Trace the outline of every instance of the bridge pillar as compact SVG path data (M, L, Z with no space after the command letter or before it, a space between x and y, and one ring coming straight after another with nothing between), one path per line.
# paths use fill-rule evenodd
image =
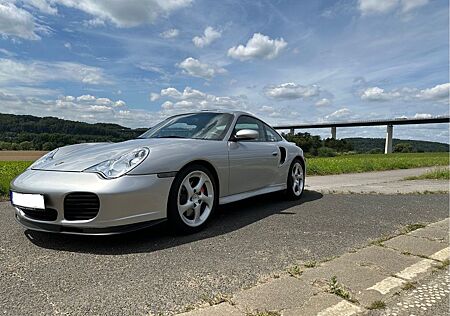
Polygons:
M385 154L393 153L392 152L392 148L393 130L393 125L387 125L386 137L385 146Z
M296 129L292 128L290 130L290 135L293 135L291 136L295 135L295 130Z
M332 139L336 139L336 127L334 126L332 127L331 128L331 137Z

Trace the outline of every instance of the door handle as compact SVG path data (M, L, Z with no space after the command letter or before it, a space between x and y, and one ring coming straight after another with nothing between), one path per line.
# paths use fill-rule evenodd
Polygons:
M278 156L278 151L276 151L272 153L272 156Z

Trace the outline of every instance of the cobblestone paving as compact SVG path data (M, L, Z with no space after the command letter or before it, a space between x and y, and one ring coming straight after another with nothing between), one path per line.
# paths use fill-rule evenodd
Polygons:
M381 315L390 316L398 316L439 315L448 315L449 311L450 276L448 271L437 273L431 276L417 285L416 288L408 292L397 302L391 303Z

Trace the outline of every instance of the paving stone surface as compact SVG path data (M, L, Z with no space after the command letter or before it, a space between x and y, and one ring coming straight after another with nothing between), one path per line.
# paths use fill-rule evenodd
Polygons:
M220 304L192 311L185 313L180 314L180 316L245 316L245 314L239 311L239 310L228 303L222 303Z
M301 307L310 297L319 292L317 289L294 277L282 277L270 281L266 283L241 292L237 294L233 297L233 301L239 308L241 310L248 313L256 311L263 311L268 310L273 311L277 311Z
M342 256L341 259L356 263L361 266L367 266L388 275L394 274L415 263L419 262L421 258L405 255L395 250L379 246L371 246L359 250L355 253L349 253Z
M389 240L383 243L385 246L391 248L407 253L420 256L429 256L445 248L446 246L445 244L438 242L429 240L424 238L420 238L408 235L402 235Z
M407 234L412 236L426 238L431 240L438 241L448 244L449 242L449 222L448 220L444 220L436 223L434 223L422 229L419 229Z
M323 310L334 306L344 300L335 295L327 293L321 293L311 297L308 301L306 301L304 305L300 307L283 311L281 315L285 316L312 315L316 315Z

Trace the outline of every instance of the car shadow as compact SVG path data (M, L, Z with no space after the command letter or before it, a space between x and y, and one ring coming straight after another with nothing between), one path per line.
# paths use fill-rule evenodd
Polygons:
M219 207L215 215L204 230L190 235L178 235L173 232L165 221L152 227L134 232L119 235L103 236L89 236L56 234L27 230L23 233L34 245L44 248L56 250L104 255L114 255L136 253L147 253L159 250L170 248L200 240L218 236L232 232L275 214L295 215L297 211L289 210L293 207L301 205L323 198L320 192L306 190L302 198L298 201L288 201L279 193L268 194L225 205Z

